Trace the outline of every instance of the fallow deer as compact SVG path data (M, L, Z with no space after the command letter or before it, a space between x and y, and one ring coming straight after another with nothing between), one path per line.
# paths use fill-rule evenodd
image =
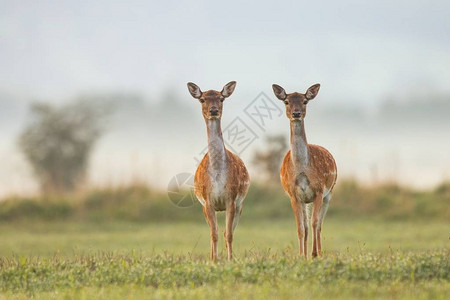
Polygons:
M216 216L216 211L226 211L226 228L224 236L226 241L228 260L232 260L232 247L233 233L237 225L242 211L243 203L249 187L249 176L243 161L236 155L226 149L223 138L221 128L221 120L223 104L224 100L232 94L237 83L233 81L225 85L221 92L213 90L202 92L198 86L190 82L187 84L189 91L192 96L200 101L202 109L202 114L206 123L208 142L208 150L197 169L194 179L194 191L196 196L203 207L203 213L210 227L211 239L211 260L216 261L218 254L218 250L217 246L218 238L218 228Z
M306 94L296 93L287 94L281 86L273 84L272 88L276 97L285 103L286 115L290 121L290 149L285 156L282 165L280 173L281 181L284 189L291 199L291 204L296 221L300 255L307 257L307 244L309 221L309 212L312 205L312 215L313 243L312 256L315 257L321 254L321 227L332 196L332 191L337 179L337 169L335 161L332 155L324 148L318 145L308 144L306 137L304 121L308 102L315 98L320 88L320 84L316 84L307 89Z

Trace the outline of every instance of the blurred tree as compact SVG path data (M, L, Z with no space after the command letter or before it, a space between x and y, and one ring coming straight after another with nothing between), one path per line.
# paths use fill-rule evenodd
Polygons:
M90 155L95 144L104 130L103 122L107 112L107 106L103 102L83 100L57 107L49 104L36 103L31 106L31 120L19 137L19 145L40 183L43 193L61 193L73 191L78 184L84 180Z
M263 180L269 183L275 183L279 182L279 175L281 164L288 147L285 136L281 135L274 135L266 137L265 141L266 145L266 149L262 151L256 150L253 158L252 162L260 171L262 175Z

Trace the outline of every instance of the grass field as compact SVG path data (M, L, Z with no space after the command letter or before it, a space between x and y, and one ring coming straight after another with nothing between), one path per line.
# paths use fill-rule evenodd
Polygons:
M139 298L209 298L214 297L262 299L267 297L340 299L357 298L435 299L448 299L450 295L450 224L445 221L406 221L398 222L374 220L328 218L324 226L324 256L319 259L306 261L297 257L297 243L293 219L254 222L243 219L236 232L235 243L235 260L231 262L224 261L225 249L222 239L220 246L220 261L215 264L208 261L209 235L207 223L110 223L40 222L34 223L18 222L0 225L0 298L22 299L32 296L39 299L60 298L108 299Z

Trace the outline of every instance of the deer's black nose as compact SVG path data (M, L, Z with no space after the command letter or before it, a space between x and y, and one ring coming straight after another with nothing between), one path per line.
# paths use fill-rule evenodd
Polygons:
M295 118L299 118L301 116L301 112L298 112L296 111L292 113L293 117Z
M212 106L209 111L211 115L216 116L214 115L218 115L219 111L217 107L213 106Z

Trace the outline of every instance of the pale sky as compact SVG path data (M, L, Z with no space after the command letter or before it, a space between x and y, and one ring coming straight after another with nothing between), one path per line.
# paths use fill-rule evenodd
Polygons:
M303 1L232 1L222 2L202 1L109 1L0 1L0 91L36 97L65 99L83 91L132 90L152 95L170 86L185 93L185 82L192 81L211 87L236 79L241 89L251 95L263 90L270 91L270 85L275 81L294 89L320 81L327 92L343 101L372 104L388 94L422 85L449 92L450 72L450 1L442 1Z

